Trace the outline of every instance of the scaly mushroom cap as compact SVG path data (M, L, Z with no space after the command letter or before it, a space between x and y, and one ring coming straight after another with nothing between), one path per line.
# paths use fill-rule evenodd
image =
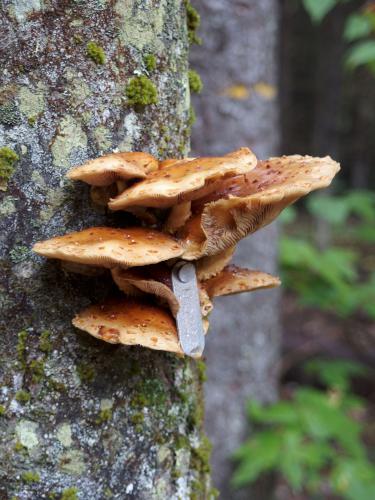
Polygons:
M222 182L221 187L214 192L192 203L193 216L178 233L186 248L183 258L193 260L208 255L214 255L237 243L241 239L273 221L283 209L311 191L328 186L340 168L339 164L329 157L321 158L295 155L280 157L258 162L257 166L252 172Z
M107 227L94 227L34 244L33 251L45 257L109 268L115 267L116 265L128 267L147 265L153 264L178 257L183 253L183 248L170 236L155 230L144 228L136 228L118 229Z
M110 154L91 160L80 166L74 168L68 171L67 177L73 180L78 180L83 181L93 186L107 186L119 180L142 179L146 177L148 173L158 169L158 161L151 155L147 153L135 152L122 152Z
M214 277L202 282L201 286L205 289L210 298L220 296L240 293L269 288L273 288L280 285L280 281L279 278L263 272L241 268L232 265L227 267Z
M117 267L111 270L112 276L119 289L128 295L136 295L143 292L144 293L154 295L167 303L174 317L176 317L179 309L179 303L172 289L171 276L171 269L162 264L139 268L127 269L127 270Z
M72 322L74 326L87 332L97 338L113 344L138 345L154 349L183 354L179 343L175 321L167 311L163 309L138 300L123 298L118 300L113 299L101 305L93 305L85 309L76 315Z
M212 192L216 187L216 182L227 177L246 173L255 168L257 159L248 148L242 148L237 151L223 157L215 157L191 159L178 161L162 169L152 173L144 180L132 186L110 201L109 206L112 210L121 210L133 206L140 206L166 208L174 205L182 201L191 201Z

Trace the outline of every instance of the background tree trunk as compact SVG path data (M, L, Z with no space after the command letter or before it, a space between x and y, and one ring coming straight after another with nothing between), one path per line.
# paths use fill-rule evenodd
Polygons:
M208 497L208 449L201 432L202 410L200 376L202 367L194 362L154 351L108 345L70 327L73 315L83 307L107 295L112 285L104 279L65 274L55 262L48 262L31 253L30 248L36 241L93 225L126 225L130 222L123 214L109 215L97 212L89 202L88 189L80 183L72 184L64 176L69 167L113 149L147 151L160 156L180 155L188 150L188 120L189 98L187 71L188 48L185 7L182 0L71 0L4 0L0 6L1 54L0 97L0 147L9 147L21 157L6 189L0 195L1 284L0 401L0 499L21 499L68 498L69 487L77 488L77 498L88 500L111 498L154 499ZM157 85L159 102L143 109L126 106L124 88L134 74L145 74ZM156 55L156 71L147 72L144 57L147 53ZM89 55L86 44L94 41L96 53Z
M199 33L204 43L192 51L191 65L201 75L204 85L203 93L194 99L197 117L192 139L194 154L222 154L240 146L249 146L261 159L277 153L279 139L276 91L277 2L273 0L256 1L226 0L197 0L195 4L201 14L202 26ZM213 315L206 353L208 378L206 384L206 426L208 434L213 442L213 480L223 499L249 498L248 492L233 492L229 483L232 471L230 456L242 441L249 429L245 411L245 402L251 397L265 402L275 400L277 393L277 375L276 371L279 349L278 291L265 291L218 300ZM241 243L234 259L236 263L269 272L276 272L277 240L277 227L272 225ZM254 498L266 498L264 491L261 495L254 495Z

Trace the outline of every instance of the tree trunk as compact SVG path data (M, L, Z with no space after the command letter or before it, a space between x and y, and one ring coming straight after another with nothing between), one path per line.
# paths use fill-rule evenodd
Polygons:
M191 59L192 67L198 71L204 83L204 89L201 95L194 99L198 123L194 126L192 142L196 154L222 154L240 146L249 146L262 159L276 153L279 141L276 90L277 1L273 0L256 1L228 0L201 0L194 2L201 15L202 27L199 33L204 43L193 51ZM208 379L206 383L206 426L208 434L213 442L213 479L223 499L249 498L248 492L234 492L229 483L232 472L231 454L243 440L249 429L244 405L250 397L264 402L274 400L277 394L277 374L276 369L279 347L278 291L266 291L218 300L214 311L206 350ZM272 273L276 272L277 242L277 228L274 224L240 244L233 262ZM254 498L268 498L264 491L260 495L254 494Z
M202 415L201 386L202 366L190 360L146 349L111 346L71 327L71 319L77 311L107 295L113 286L105 280L64 273L55 262L47 262L29 250L35 241L94 225L126 226L130 221L122 214L110 215L98 212L90 203L87 186L70 183L64 176L69 167L114 149L147 151L160 156L174 156L186 153L189 146L187 62L188 52L185 4L180 0L71 0L4 0L1 4L0 157L8 147L20 156L12 176L3 169L0 197L1 280L0 285L1 327L0 358L0 498L25 500L55 498L92 500L110 498L125 499L208 498L208 446L201 429ZM132 76L140 74L148 76L158 89L158 105L126 106L125 87ZM156 55L156 68L153 72L145 58L147 54Z

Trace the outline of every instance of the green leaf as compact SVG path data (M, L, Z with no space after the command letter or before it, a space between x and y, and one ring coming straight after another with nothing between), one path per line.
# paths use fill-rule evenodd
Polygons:
M290 224L296 220L297 216L297 209L293 206L287 206L281 213L278 218L279 221L284 224Z
M248 404L248 412L251 419L256 422L266 423L283 424L294 424L298 422L298 417L295 411L293 402L285 401L280 401L272 405L266 406L262 406L257 402L253 401Z
M368 41L359 42L354 45L349 51L346 60L346 64L349 69L354 69L360 66L375 62L375 40L366 40Z
M368 371L365 366L354 362L342 360L320 360L316 359L309 362L305 365L305 372L316 375L321 381L329 387L338 389L341 391L347 392L350 387L350 379L355 376L365 375Z
M370 19L365 15L356 13L351 15L347 18L344 30L344 39L350 42L366 36L370 34L372 30L372 25Z
M326 15L341 1L339 0L301 0L312 21L317 23L321 22Z
M320 195L317 195L307 198L307 207L310 213L315 216L323 219L332 224L343 224L347 219L350 212L350 207L346 200L342 198Z
M235 487L240 487L251 482L264 472L277 466L280 459L280 455L282 440L280 434L271 430L258 433L251 439L237 450L234 454L234 458L239 461L239 466L237 467L233 476L232 482Z
M331 474L331 485L332 489L344 498L350 500L369 500L375 498L375 469L373 465L366 460L356 460L339 457L337 460L336 465Z

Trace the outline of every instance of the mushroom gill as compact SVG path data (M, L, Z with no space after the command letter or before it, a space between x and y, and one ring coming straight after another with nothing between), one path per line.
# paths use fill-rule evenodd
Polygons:
M183 257L188 260L194 260L204 256L214 255L236 244L239 240L260 229L274 220L284 208L310 192L328 186L340 168L339 164L329 157L321 158L295 155L280 157L258 162L257 167L251 172L222 182L221 187L214 192L192 203L192 209L193 215L181 230L177 233L186 249Z

